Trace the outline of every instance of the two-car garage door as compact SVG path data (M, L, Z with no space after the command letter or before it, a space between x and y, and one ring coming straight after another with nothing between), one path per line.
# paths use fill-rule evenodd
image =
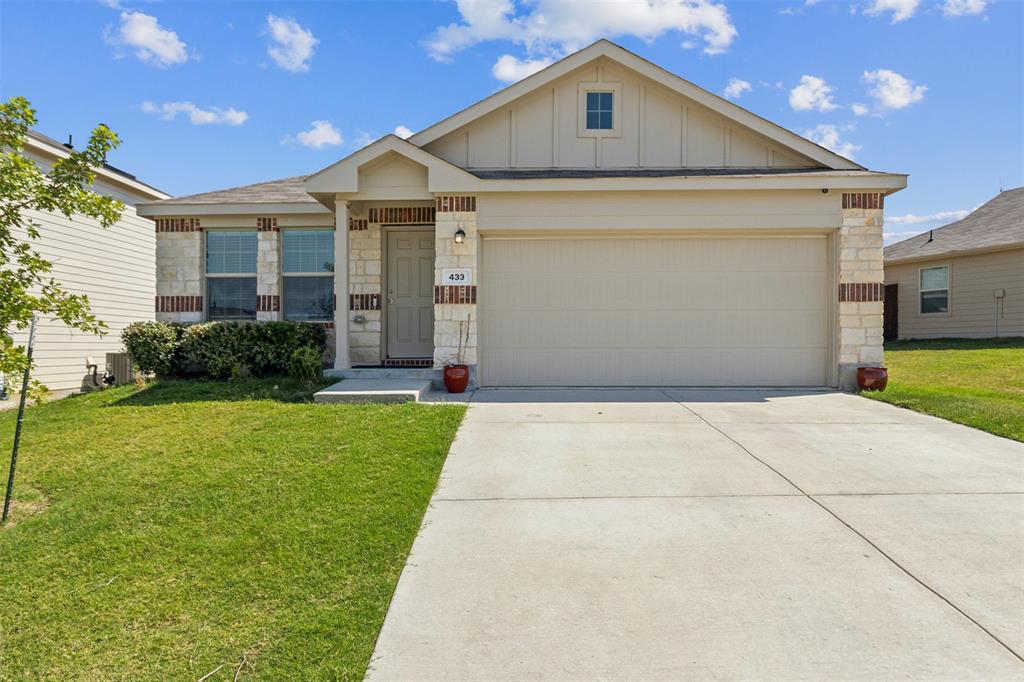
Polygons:
M827 384L829 267L828 240L824 235L763 237L746 235L678 237L484 238L479 303L479 369L481 386L819 386Z

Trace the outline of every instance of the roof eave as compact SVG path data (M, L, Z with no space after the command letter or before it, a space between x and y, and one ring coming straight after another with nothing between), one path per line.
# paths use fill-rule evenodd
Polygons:
M885 266L892 266L939 260L947 260L953 258L1017 250L1024 250L1024 241L977 248L943 252L934 254L916 255L892 258L884 258L883 262Z
M245 215L318 214L329 213L330 209L316 202L232 202L172 203L156 202L136 204L136 210L139 216L147 217L214 215Z

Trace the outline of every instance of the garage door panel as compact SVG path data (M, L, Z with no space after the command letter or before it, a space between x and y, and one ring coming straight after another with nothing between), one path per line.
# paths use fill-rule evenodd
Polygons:
M827 242L826 238L748 237L576 238L497 240L484 238L480 293L480 377L483 385L764 385L824 385L829 342Z

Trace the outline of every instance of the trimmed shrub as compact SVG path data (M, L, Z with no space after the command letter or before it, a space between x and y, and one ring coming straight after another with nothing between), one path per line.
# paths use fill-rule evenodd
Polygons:
M322 354L326 344L326 331L319 325L296 322L211 322L192 325L184 329L182 348L185 359L201 368L204 372L215 378L249 375L258 376L288 373L292 350L303 347L311 348L317 353Z
M291 354L289 364L289 375L295 380L303 384L309 385L314 383L323 375L323 364L322 355L311 347L306 346L294 349Z
M135 365L143 372L152 373L160 377L168 377L179 376L184 373L184 358L181 347L184 326L164 322L144 321L130 324L122 331L121 336L126 351L132 358Z

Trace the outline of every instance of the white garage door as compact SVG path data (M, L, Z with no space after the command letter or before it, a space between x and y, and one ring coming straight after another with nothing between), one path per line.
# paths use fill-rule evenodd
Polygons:
M826 236L800 237L684 237L484 239L479 296L479 373L482 386L817 386L826 385L829 280Z

